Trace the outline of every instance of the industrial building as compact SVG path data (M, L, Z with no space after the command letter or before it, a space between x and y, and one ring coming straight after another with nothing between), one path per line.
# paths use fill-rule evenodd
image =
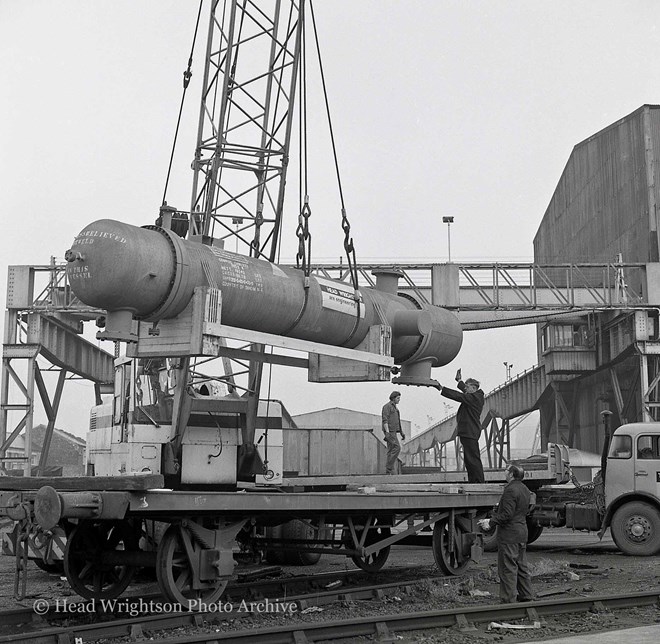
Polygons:
M660 156L660 106L646 105L575 146L546 211L534 240L534 257L537 262L570 262L577 258L589 262L612 261L623 264L645 264L646 280L641 271L620 268L620 284L651 305L659 304L657 204L660 198L658 179ZM657 311L628 311L624 309L550 324L539 327L539 361L550 378L551 394L540 400L542 443L556 436L565 437L571 446L599 452L603 439L601 410L613 411L612 428L631 421L658 418L657 382L660 375L656 353L658 346Z
M540 411L541 446L552 440L589 452L601 452L605 436L603 411L611 410L610 431L627 421L658 420L660 368L658 361L658 308L660 304L660 273L657 205L660 199L660 106L645 105L574 146L534 239L535 268L529 290L537 293L549 286L563 304L537 324L538 365L487 394L483 418L489 465L500 465L508 456L509 421L533 410ZM448 418L428 429L404 447L404 458L411 463L436 464L443 453L442 446L453 439L454 418ZM594 297L592 309L581 306L577 290ZM460 298L467 301L462 284Z

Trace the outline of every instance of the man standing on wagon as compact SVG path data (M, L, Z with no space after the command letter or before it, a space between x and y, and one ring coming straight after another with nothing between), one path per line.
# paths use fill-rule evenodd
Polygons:
M382 409L382 428L387 447L387 451L386 474L392 475L398 472L397 459L401 449L398 437L399 433L404 441L405 436L402 430L399 411L397 407L402 395L397 391L393 391L389 397L389 402L384 405Z
M483 467L480 456L479 441L481 430L480 416L484 406L484 393L480 388L480 382L470 377L463 383L460 368L455 377L459 391L438 385L437 386L442 396L461 403L457 413L457 435L462 445L465 465L468 475L468 483L485 483Z

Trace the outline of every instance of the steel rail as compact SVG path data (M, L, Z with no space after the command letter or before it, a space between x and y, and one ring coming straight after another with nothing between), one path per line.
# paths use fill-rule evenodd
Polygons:
M424 630L457 626L467 631L472 630L475 623L526 618L537 621L543 616L615 609L633 608L641 606L658 605L660 601L660 591L627 595L600 596L589 598L574 598L488 606L467 607L415 613L384 615L323 623L302 623L281 627L222 633L217 632L163 639L169 644L198 644L210 642L221 642L267 644L296 644L302 641L315 641L364 636L374 636L386 638L397 632Z
M525 603L466 607L413 613L379 615L332 622L295 622L283 627L263 628L251 628L246 630L222 632L216 630L172 638L162 637L158 639L169 644L204 644L218 642L269 644L284 644L364 636L391 637L394 633L410 631L427 630L457 626L464 631L472 630L474 624L498 620L527 619L538 621L545 616L595 611L602 611L660 605L660 591L626 595L614 595L538 601ZM55 639L45 638L46 632L16 636L7 641L16 644L48 644L52 643L65 644L75 636L100 637L95 635L93 627L70 629L60 629ZM135 638L144 637L144 631L149 629L150 623L142 618L142 626L132 629L130 633ZM204 622L204 614L189 614L190 624L200 628ZM215 614L211 617L217 621L219 615ZM398 586L411 586L409 582ZM117 635L127 634L125 630ZM107 631L103 636L110 637Z
M0 644L67 644L81 638L85 641L128 636L134 639L144 639L147 632L187 627L200 627L208 620L247 617L259 612L255 607L267 600L264 595L246 596L239 601L220 600L214 604L219 610L207 611L162 612L154 614L141 614L135 617L80 624L69 624L63 627L52 627L40 628L37 622L29 623L29 631L0 636ZM330 590L314 591L299 595L283 596L267 599L273 605L295 606L297 613L309 607L325 605L340 601L347 601L379 599L397 592L410 593L412 586L429 582L437 577L360 586L344 586ZM94 602L82 601L76 604L80 610L74 610L61 617L65 619L72 616L95 615ZM141 598L144 604L171 606L172 603L158 595L154 601L149 597L131 598L137 607ZM119 598L115 603L128 606L127 598ZM109 606L113 601L106 601Z
M255 579L251 581L239 581L228 585L221 601L236 604L243 600L250 601L258 601L265 598L296 598L300 606L305 606L309 597L318 598L330 598L336 595L347 595L373 588L381 589L419 583L419 572L429 566L413 566L409 567L391 567L379 574L409 574L411 579L400 579L396 582L374 585L359 585L372 575L359 569L317 573L309 575L275 579ZM58 599L50 599L51 608L44 614L36 614L33 607L14 609L0 610L0 642L5 641L1 633L11 626L39 627L51 621L64 620L78 617L82 614L96 614L99 618L106 617L112 619L112 612L102 612L103 603L99 612L95 611L93 601L81 599L77 602L70 596L59 600L77 608L73 611L67 611L65 605L58 610L53 605ZM163 604L169 602L159 593L137 595L133 594L120 597L113 601L107 601L105 605L113 605L121 607L120 613L126 613L141 603ZM426 575L427 580L435 580L446 578L441 575L430 577ZM340 584L335 590L328 591L327 588Z
M411 613L379 615L332 622L293 622L284 627L259 628L222 632L216 631L171 638L160 637L169 644L194 644L212 642L292 643L364 636L386 637L398 632L454 627L472 631L474 624L492 621L523 619L538 621L543 617L582 612L614 610L656 605L660 607L660 591L642 593L556 599L514 604L484 605ZM225 613L183 613L165 616L159 615L95 624L43 630L0 638L1 643L24 644L66 644L81 636L84 640L126 636L139 639L145 637L146 632L186 626L198 628L231 618L237 615L228 609ZM380 598L399 588L410 593L410 587L427 580L398 582L348 590L342 589L287 599L301 608L311 605L329 604L333 601ZM243 612L238 616L246 616L251 613Z

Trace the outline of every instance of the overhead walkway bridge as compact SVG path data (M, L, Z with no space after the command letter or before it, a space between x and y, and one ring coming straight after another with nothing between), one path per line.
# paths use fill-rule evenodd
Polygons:
M454 311L459 318L464 330L472 330L535 323L583 311L601 311L611 309L650 307L649 300L659 302L660 297L653 297L656 285L660 283L660 263L610 263L559 264L509 263L434 263L361 264L356 267L360 284L375 287L380 274L397 274L399 278L398 291L411 293L422 302L444 307ZM329 278L350 281L350 273L343 264L320 264L313 267L315 272Z
M555 315L572 311L656 307L660 302L660 263L602 263L548 264L522 263L402 263L362 263L355 267L360 286L376 287L379 274L396 274L399 278L399 291L412 293L423 302L456 310L467 330L497 326L493 312L499 312L503 322L509 316L512 324L530 323L529 317ZM66 279L66 263L54 263L43 266L11 266L8 294L12 309L51 314L55 312L68 313L82 319L93 319L100 312L83 305L72 294ZM311 266L314 273L332 279L351 282L350 272L344 264L320 264ZM40 274L47 277L47 283L39 287L37 278Z
M483 434L485 438L488 467L502 467L510 457L510 420L537 410L539 402L550 383L543 366L536 366L498 387L486 395L481 420ZM440 421L409 440L402 447L400 457L406 465L416 465L441 467L445 460L447 446L456 441L456 415L454 414Z

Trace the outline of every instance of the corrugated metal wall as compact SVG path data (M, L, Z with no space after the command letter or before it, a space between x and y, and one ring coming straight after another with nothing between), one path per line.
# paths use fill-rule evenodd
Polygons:
M660 184L656 157L660 156L660 106L645 106L575 146L553 195L534 240L535 261L541 263L614 261L618 253L622 253L624 262L639 262L658 261L656 248L649 243L651 228L649 217L649 203L657 202L657 188ZM647 152L647 136L651 146ZM653 182L649 190L649 180Z

